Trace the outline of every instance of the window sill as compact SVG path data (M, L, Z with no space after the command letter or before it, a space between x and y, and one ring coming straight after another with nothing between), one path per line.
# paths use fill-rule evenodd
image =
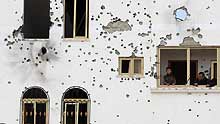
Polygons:
M66 42L89 42L91 40L88 38L63 38L63 41Z
M126 75L117 75L118 78L145 78L145 76L141 75L132 75L134 76Z
M177 88L169 87L164 88L166 87L162 88L151 88L151 93L220 93L220 87L214 87L210 88L202 87L184 87L186 88L175 87Z
M49 38L45 39L36 39L38 38L34 39L30 39L24 38L23 41L49 41Z

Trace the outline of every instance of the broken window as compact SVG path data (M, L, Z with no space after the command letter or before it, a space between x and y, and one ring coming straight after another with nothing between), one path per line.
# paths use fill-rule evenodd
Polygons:
M48 98L44 90L40 88L37 87L31 88L24 92L22 99L22 119L23 124L48 124Z
M144 71L143 67L144 69L143 64L143 57L120 57L119 60L119 70L120 68L119 75L136 76L134 75L139 76L143 76L143 69Z
M62 115L62 124L89 124L89 111L90 101L88 95L83 89L79 88L69 88L64 94L62 102L62 110L63 108Z
M217 49L219 48L203 47L172 47L161 46L159 49L159 53L160 53L158 60L159 65L158 80L160 86L166 85L185 86L215 86L217 83Z
M190 17L190 15L186 7L182 6L184 7L176 8L178 9L174 10L174 15L176 20L179 21L185 21L186 20L189 15Z
M88 33L89 12L89 0L65 0L65 11L64 32L64 38L88 38L89 34Z
M22 32L25 39L48 39L49 37L49 33L50 19L49 15L50 11L50 1L48 0L24 0L24 23Z

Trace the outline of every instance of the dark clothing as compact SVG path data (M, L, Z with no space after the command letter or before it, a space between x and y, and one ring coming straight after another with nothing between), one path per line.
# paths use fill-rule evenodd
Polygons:
M203 78L205 79L199 80L197 79L195 83L193 84L202 85L206 85L210 82L209 81L207 78Z
M217 79L213 78L215 79L210 80L208 83L207 87L212 87L217 85Z
M176 80L174 75L172 74L168 75L167 73L164 77L164 85L172 85L176 84Z

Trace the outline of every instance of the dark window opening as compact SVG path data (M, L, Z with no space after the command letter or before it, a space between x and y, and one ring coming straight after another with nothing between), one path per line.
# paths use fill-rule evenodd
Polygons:
M76 16L76 36L85 36L86 34L85 35L86 31L85 33L86 28L85 30L86 24L86 0L77 0L76 9L77 10L76 13L77 11Z
M136 74L140 74L141 72L141 60L134 60L134 73Z
M121 65L121 73L129 73L130 60L122 60Z
M23 109L22 114L24 120L23 121L24 124L46 124L47 119L45 118L48 116L47 113L47 99L48 99L46 94L43 89L34 87L36 88L31 88L26 91L23 95L22 102Z
M66 117L65 121L66 120L65 124L75 124L76 120L75 115L76 117L76 104L66 104L65 117Z
M74 8L74 0L65 0L65 32L64 30L65 34L64 33L65 37L66 38L72 38L73 36L73 22Z
M65 0L65 16L64 37L67 38L84 37L88 38L88 22L89 20L88 15L89 11L88 1L90 0ZM75 4L77 5L74 5Z
M49 38L49 34L50 18L50 14L49 16L50 10L50 1L48 0L24 0L24 23L22 32L24 37L24 38L31 39L45 39Z
M63 124L87 124L88 116L88 108L89 98L87 92L79 88L73 88L68 90L64 93L62 105L63 113Z
M196 81L196 79L198 71L198 61L191 60L190 67L190 78L191 79L187 79L187 61L185 60L181 60L177 61L177 60L175 61L169 60L169 67L171 67L174 75L176 79L176 85L186 85L186 83L190 80L191 83L192 81L192 83Z
M34 124L34 104L32 103L25 103L24 106L24 114L23 112L24 120L24 124Z
M46 104L44 103L37 103L36 106L36 124L46 124Z
M43 90L39 88L30 88L32 89L28 89L25 93L24 92L23 99L25 98L29 99L27 98L43 98L47 99L47 96Z
M88 99L88 96L86 92L81 89L77 88L73 88L75 89L71 89L66 92L64 96L64 99Z
M213 70L214 68L213 72L214 70L213 75L212 79L217 79L217 63L214 63L213 67L214 65Z
M78 115L79 113L78 118L78 124L87 124L87 103L80 103L79 106L79 112Z

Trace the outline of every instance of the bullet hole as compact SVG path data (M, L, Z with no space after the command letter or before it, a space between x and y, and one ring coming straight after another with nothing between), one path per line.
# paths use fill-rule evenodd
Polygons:
M102 4L101 9L104 10L105 8L104 4L103 6Z
M126 98L129 98L131 96L128 94L126 94Z
M11 81L8 81L8 84L11 84Z
M186 7L185 6L181 6L183 7L177 8L178 9L174 10L173 15L174 15L176 20L179 21L185 21L186 20L189 15L190 17L190 15Z
M42 55L45 55L47 52L47 48L46 47L42 47L41 50Z

